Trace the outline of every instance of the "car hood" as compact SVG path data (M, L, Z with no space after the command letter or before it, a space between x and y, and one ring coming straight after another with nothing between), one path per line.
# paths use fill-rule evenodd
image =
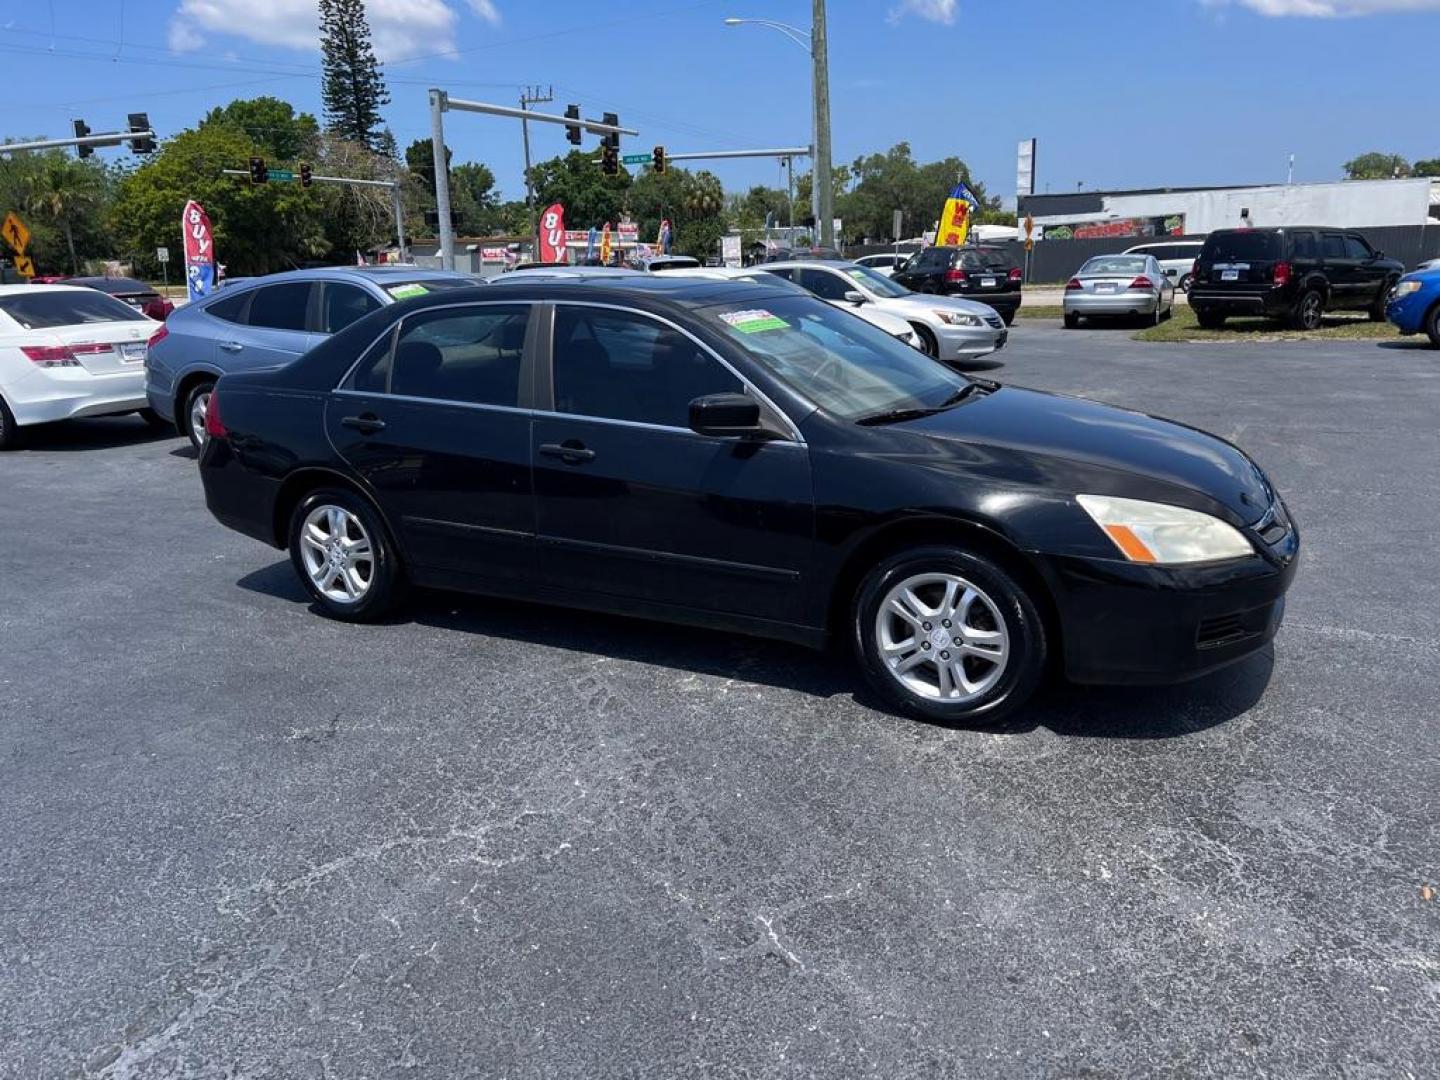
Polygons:
M988 451L1022 464L1033 482L1080 492L1168 501L1213 513L1217 503L1243 524L1254 523L1269 509L1274 496L1262 472L1241 450L1215 435L1168 420L1077 398L1003 386L991 393L973 397L961 405L902 425L910 431L947 444L964 444L973 451Z
M933 319L934 310L951 310L963 312L982 318L995 314L994 309L985 304L959 297L916 293L910 296L877 299L875 303L883 310L902 316L914 315Z

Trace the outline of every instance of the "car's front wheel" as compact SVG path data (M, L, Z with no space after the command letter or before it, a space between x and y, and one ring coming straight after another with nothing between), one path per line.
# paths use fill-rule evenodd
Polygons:
M349 621L368 621L382 616L399 601L403 577L399 560L378 514L367 501L345 489L322 489L307 495L296 507L291 518L289 549L293 566L307 591L322 610L333 617Z
M179 413L179 426L197 450L203 448L206 438L205 422L210 400L215 384L210 379L197 383L189 389L185 396L183 406Z
M1436 303L1430 309L1425 318L1424 329L1433 348L1440 349L1440 303Z
M938 340L933 332L922 324L917 323L912 326L920 340L921 349L928 355L934 358L939 358L939 347Z
M1395 284L1395 281L1387 280L1382 285L1377 296L1368 311L1369 319L1375 322L1383 322L1386 318L1386 311L1389 295Z
M868 684L882 699L902 712L924 720L969 724L996 724L1025 703L1038 685L1045 667L1047 645L1043 624L1033 599L1008 572L992 560L955 546L937 546L907 550L880 563L863 581L852 615L853 648Z

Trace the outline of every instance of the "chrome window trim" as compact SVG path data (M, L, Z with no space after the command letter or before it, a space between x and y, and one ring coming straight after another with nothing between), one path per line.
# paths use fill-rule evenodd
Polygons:
M535 411L521 406L510 406L399 394L384 392L371 392L348 389L337 389L331 392L340 396L364 398L382 397L391 401L445 406L468 409L489 410L528 415L532 415Z
M408 319L433 312L461 308L492 306L527 306L533 309L540 301L525 299L489 300L461 302L436 306L409 313L387 327L363 348L332 389L335 393L356 393L365 396L403 397L403 395L392 395L389 391L393 369L386 379L387 390L380 392L371 392L347 390L344 386L360 363L378 341L388 334L392 335L391 350ZM419 401L439 401L457 405L475 404L444 399L410 398ZM509 408L498 405L494 408ZM392 299L390 305L397 302ZM535 315L532 309L530 317Z
M633 314L662 323L685 336L738 379L742 385L779 418L790 431L790 441L805 446L805 441L794 421L748 378L712 348L689 331L669 318L646 310L608 302L572 299L565 297L550 300L557 313L562 305L596 308ZM568 413L553 409L538 409L536 413L579 419L587 419L665 431L679 431L697 435L690 428ZM550 356L552 388L554 368L554 318L551 327ZM739 439L739 435L725 438ZM715 438L715 436L699 436L705 438Z

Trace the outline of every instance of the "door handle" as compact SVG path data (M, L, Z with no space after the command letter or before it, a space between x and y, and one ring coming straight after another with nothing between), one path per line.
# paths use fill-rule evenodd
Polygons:
M595 451L589 449L577 440L569 440L562 444L547 443L539 446L539 452L546 456L559 458L568 464L576 464L593 460L596 456Z
M220 348L228 352L238 352L244 348L242 343L234 341L225 341L220 343Z
M351 416L342 418L340 422L343 426L355 429L365 434L372 434L384 430L386 426L385 422L371 413L359 416Z

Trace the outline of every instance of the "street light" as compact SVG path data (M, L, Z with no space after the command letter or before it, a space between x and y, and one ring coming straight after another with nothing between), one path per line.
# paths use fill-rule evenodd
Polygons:
M821 246L834 246L833 230L828 89L828 56L824 0L813 0L813 21L810 33L788 24L767 19L728 17L723 20L726 26L733 27L749 24L759 25L775 30L805 50L812 58L812 210Z

